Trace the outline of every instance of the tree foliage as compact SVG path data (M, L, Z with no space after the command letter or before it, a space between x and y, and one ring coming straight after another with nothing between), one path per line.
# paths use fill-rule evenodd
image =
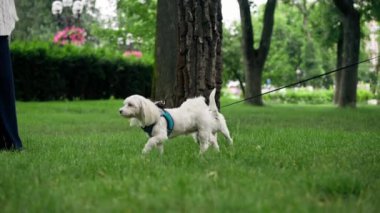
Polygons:
M238 80L241 84L240 86L244 89L243 83L245 80L244 76L244 72L242 64L242 58L241 54L236 54L241 52L241 31L239 25L235 24L231 29L224 28L223 33L223 43L222 47L223 57L223 82L227 82L230 80Z
M118 48L122 51L124 51L128 48L138 49L144 53L142 54L153 57L156 26L156 16L157 0L147 0L143 1L131 0L118 0L116 6L117 10L116 11L117 15L116 19L101 23L100 25L92 25L91 29L92 33L100 45L114 48ZM132 36L133 45L127 47L126 40L128 35ZM122 44L119 43L121 38Z
M44 0L32 0L34 1L26 0L18 0L15 1L17 12L19 19L16 25L16 27L12 34L15 39L22 40L47 40L52 39L54 32L56 28L56 23L54 22L54 18L51 13L51 2Z
M118 35L124 35L124 36L128 33L132 34L135 40L139 37L142 41L140 48L144 53L149 54L153 56L154 52L154 47L156 27L156 16L157 0L147 0L143 1L131 0L119 0L117 4L117 10L118 32L117 30Z
M250 8L251 6L248 0L238 0L240 12L242 33L242 49L243 61L245 72L245 81L246 85L245 92L246 101L247 103L260 106L263 105L262 97L257 95L261 94L262 76L263 71L268 55L271 45L274 23L274 17L277 0L268 0L264 9L262 30L258 44L255 44L255 28L253 27L251 17L252 17ZM257 97L253 99L250 97Z
M268 59L264 68L262 83L265 83L266 79L271 79L272 84L279 86L298 81L296 71L298 67L302 72L302 78L306 78L318 74L332 70L337 66L337 43L339 39L341 23L338 10L331 1L322 0L317 2L312 6L304 6L309 9L307 16L308 20L306 26L304 22L304 16L298 7L288 1L279 3L275 17L275 23L273 31L271 49L270 48ZM242 60L238 43L241 38L241 31L238 30L240 25L236 24L233 29L225 30L224 35L223 51L224 57L224 80L230 79L237 80L236 74L242 68L238 63ZM262 27L262 15L264 10L264 6L259 6L252 15L252 21L255 29L254 36L256 45L259 41ZM308 82L304 85L312 85L318 87L332 87L334 75L331 75L324 78ZM359 80L369 82L369 76L368 67L364 66L359 66ZM361 58L363 59L367 57L365 52L364 41L361 47ZM362 27L362 39L365 39L367 33L363 24ZM371 8L371 12L366 12L375 16L376 9Z
M45 40L52 40L55 33L63 28L67 20L63 20L59 21L56 16L55 18L51 12L51 7L52 1L40 0L15 0L16 7L19 20L16 25L16 27L12 35L16 40ZM94 7L94 0L89 0L84 7L84 11L81 16L80 21L75 22L75 25L85 28L87 32L91 31L90 29L92 25L100 24L96 20L98 12ZM67 16L72 14L71 9L65 7L62 14Z

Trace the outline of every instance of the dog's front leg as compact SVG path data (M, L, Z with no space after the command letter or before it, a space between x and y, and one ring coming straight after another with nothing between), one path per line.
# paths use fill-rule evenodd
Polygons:
M159 136L155 136L150 138L149 139L147 143L146 143L142 152L144 154L146 154L150 152L152 148L156 146L161 154L163 153L163 141L166 139L163 137Z
M217 140L217 134L215 133L211 133L210 136L210 144L215 150L219 152L220 151L219 146Z
M198 132L197 136L198 142L199 140L200 150L200 154L203 154L208 148L210 144L209 145L209 141L211 133L208 131L202 131L202 130Z

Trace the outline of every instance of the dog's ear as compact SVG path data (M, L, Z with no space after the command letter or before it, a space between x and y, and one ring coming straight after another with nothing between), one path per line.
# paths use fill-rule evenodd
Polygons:
M144 126L149 125L156 123L160 116L158 108L154 105L154 103L146 99L141 99L140 103L140 107L142 120Z

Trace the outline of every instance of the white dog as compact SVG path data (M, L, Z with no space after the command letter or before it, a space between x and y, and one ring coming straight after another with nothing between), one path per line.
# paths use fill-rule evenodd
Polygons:
M218 111L215 100L215 94L216 90L214 89L211 93L209 98L210 102L209 107L205 102L205 97L198 97L186 100L179 108L163 109L159 108L151 101L139 95L132 95L124 100L124 106L119 111L122 116L129 118L131 118L130 125L137 125L143 128L147 132L150 137L143 150L144 154L149 152L153 147L157 147L160 153L163 153L163 142L169 138L185 134L192 134L199 144L200 146L200 153L204 153L210 145L219 151L216 133L221 131L231 146L233 141L229 133L224 116L220 113Z

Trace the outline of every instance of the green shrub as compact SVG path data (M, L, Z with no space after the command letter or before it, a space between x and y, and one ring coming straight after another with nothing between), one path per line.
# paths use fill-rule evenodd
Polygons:
M286 91L281 91L273 93L263 96L264 101L268 102L277 103L291 103L312 104L324 104L333 102L334 92L332 89L326 90L328 89L316 89L312 91L302 88L298 88L296 89L292 88L290 89L286 89ZM374 97L373 93L369 91L361 89L357 89L357 102L364 102Z
M371 99L375 98L375 96L371 91L360 89L358 89L357 92L357 101L359 102L363 102L368 100Z
M268 102L283 103L299 103L316 104L331 103L333 99L333 91L331 90L320 89L311 91L301 88L299 89L288 89L285 91L281 91L273 93L267 94L269 95L264 96L264 100Z
M17 98L24 101L35 100L43 101L47 100L76 99L104 99L113 96L117 98L123 98L132 94L140 94L146 96L150 96L152 73L153 67L151 61L144 59L140 59L126 58L115 51L98 48L68 46L59 46L51 43L39 42L13 42L11 47Z

